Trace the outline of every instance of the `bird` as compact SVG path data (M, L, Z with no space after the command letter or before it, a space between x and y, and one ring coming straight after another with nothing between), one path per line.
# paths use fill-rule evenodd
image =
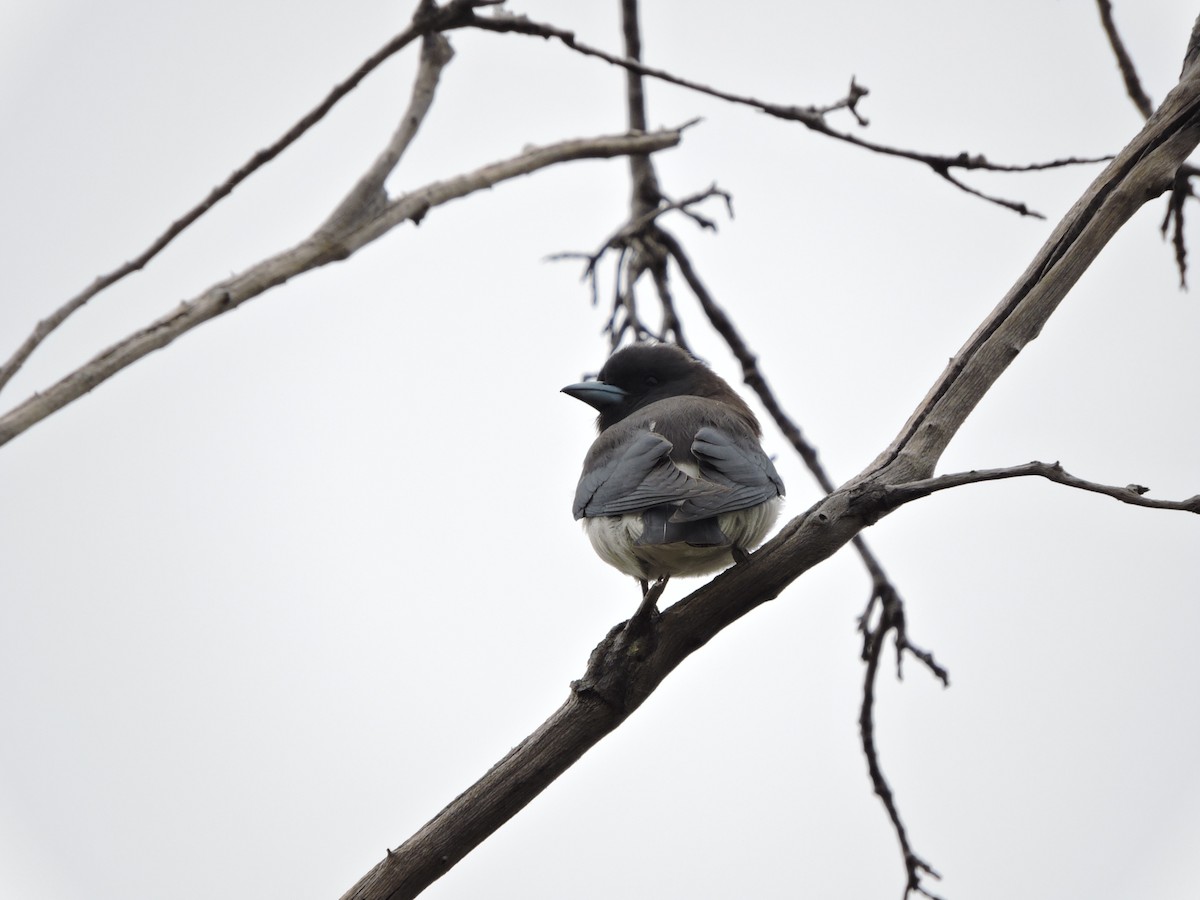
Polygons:
M779 514L785 489L774 465L761 446L762 430L753 412L727 382L683 348L671 343L640 342L623 347L607 359L595 379L565 386L561 391L597 409L597 437L586 454L573 503L573 517L580 520L596 554L605 562L638 580L646 598L652 579L659 591L669 577L711 574L741 560L762 542Z

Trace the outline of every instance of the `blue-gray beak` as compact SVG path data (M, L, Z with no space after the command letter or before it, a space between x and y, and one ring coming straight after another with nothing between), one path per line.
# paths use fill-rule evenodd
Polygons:
M627 392L616 386L598 381L590 381L565 386L561 391L588 404L599 411L617 405L627 398Z

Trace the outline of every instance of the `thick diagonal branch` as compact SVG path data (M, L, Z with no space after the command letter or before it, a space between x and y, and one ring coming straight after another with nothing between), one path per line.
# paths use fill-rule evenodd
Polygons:
M1182 80L1138 135L1069 212L1023 277L968 341L890 447L866 470L792 521L763 548L661 613L652 647L635 641L622 644L623 626L616 626L594 651L586 673L561 708L535 732L399 848L390 853L344 896L344 900L398 900L415 896L511 816L635 710L669 673L728 625L777 595L800 575L847 544L867 526L890 511L884 487L928 477L944 449L972 409L1026 343L1035 336L1080 273L1139 206L1168 187L1176 169L1200 141L1200 68L1191 52Z
M930 477L942 452L979 401L1028 343L1035 339L1062 299L1121 226L1145 203L1172 187L1176 172L1200 140L1200 69L1193 60L1186 68L1182 79L1137 135L1091 184L1043 245L1021 277L957 353L891 445L866 470L894 483Z

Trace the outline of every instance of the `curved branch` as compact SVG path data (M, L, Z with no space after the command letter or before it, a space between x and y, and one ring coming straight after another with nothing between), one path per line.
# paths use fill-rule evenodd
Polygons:
M418 37L455 27L472 14L475 7L491 4L486 0L454 0L441 9L432 4L422 3L409 26L392 38L362 63L346 78L332 88L326 97L269 146L260 150L216 187L194 207L174 222L140 254L116 269L95 279L91 284L38 323L32 332L0 368L0 391L7 384L41 343L68 318L98 294L130 274L143 268L176 238L255 172L294 143L323 118L344 97L357 87L364 78Z
M0 418L0 446L152 351L160 349L193 328L232 309L301 273L342 259L405 221L419 222L432 208L497 184L562 162L590 158L607 158L664 149L676 145L682 137L676 129L643 134L619 135L573 140L529 149L514 157L447 180L435 182L353 217L336 229L325 226L300 243L216 285L109 348L44 391L35 394Z
M421 59L408 108L388 144L319 230L333 233L364 217L370 210L387 201L384 184L415 137L432 104L442 70L453 59L453 50L447 40L437 32L426 35L422 44Z
M1067 473L1058 462L1050 464L1032 460L1026 464L1009 467L949 474L927 479L882 487L885 495L898 506L949 488L989 481L1020 477L1036 476L1077 489L1106 495L1127 504L1156 509L1184 511L1200 514L1200 494L1180 501L1155 499L1144 496L1150 489L1140 484L1130 484L1122 487L1103 484L1082 479Z
M820 107L778 104L712 87L642 63L631 55L620 57L578 41L573 32L547 24L535 22L524 16L497 13L491 16L472 15L469 25L494 32L510 32L557 40L578 53L600 59L642 76L650 77L738 105L748 106L778 119L797 122L812 130L831 138L873 152L921 163L958 188L974 196L1025 215L1043 217L1021 203L998 198L969 187L948 174L951 169L980 170L1003 172L1025 172L1107 161L1110 157L1060 159L1041 163L1013 165L992 163L982 154L961 153L953 155L927 153L880 144L834 128L824 118L828 112L844 108L850 111L860 124L867 124L857 111L857 102L869 92L852 79L848 95L840 101Z

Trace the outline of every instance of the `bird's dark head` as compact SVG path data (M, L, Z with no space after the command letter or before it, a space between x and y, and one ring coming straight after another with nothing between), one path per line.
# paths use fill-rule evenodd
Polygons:
M753 414L732 388L704 364L676 345L663 343L637 343L621 349L607 360L594 380L566 386L562 391L593 406L600 414L596 425L602 431L651 403L672 397L693 396L715 399L730 405L757 427Z

